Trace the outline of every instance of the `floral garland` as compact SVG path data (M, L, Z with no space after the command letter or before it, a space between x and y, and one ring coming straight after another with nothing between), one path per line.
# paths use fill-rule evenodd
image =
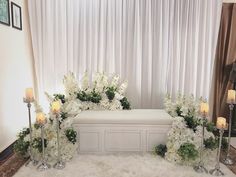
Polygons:
M127 88L127 81L120 83L118 75L114 75L110 82L108 76L103 73L97 73L94 80L90 87L88 74L85 72L80 85L72 72L71 71L68 75L64 76L63 82L65 89L65 94L55 94L51 96L47 93L45 93L47 97L50 104L54 101L59 100L61 103L61 109L59 122L61 131L60 132L60 140L62 145L61 150L62 160L67 161L71 159L75 153L78 146L77 143L77 132L73 129L72 124L73 120L81 111L88 110L109 110L126 109L130 109L130 104L127 99L124 95ZM47 117L48 120L44 127L45 133L45 137L44 142L46 150L46 158L50 161L56 160L57 154L57 150L56 127L55 115L50 111ZM17 141L14 146L15 151L20 154L24 156L28 155L29 147L30 143L29 128L25 128L19 132ZM32 145L32 149L34 157L38 160L40 159L42 151L42 147L41 132L39 127L35 122L32 128L32 134L33 140ZM36 101L34 103L36 113L43 111Z
M166 111L172 116L174 120L171 129L168 134L167 143L166 145L159 145L155 147L155 152L169 161L180 164L191 165L195 164L198 160L200 147L201 143L202 133L202 126L203 122L202 121L199 114L199 109L200 103L204 100L200 99L194 99L193 95L187 96L179 94L174 101L173 101L169 95L167 95L164 102ZM215 153L215 149L217 148L218 142L218 138L213 134L216 130L215 126L211 123L206 121L204 124L206 125L205 129L204 144L204 152L209 158L209 153ZM227 146L226 142L224 141L225 146ZM209 160L208 158L204 160Z

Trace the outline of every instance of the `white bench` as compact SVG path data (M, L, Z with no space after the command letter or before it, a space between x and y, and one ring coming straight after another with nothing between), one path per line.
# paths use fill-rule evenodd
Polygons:
M171 126L173 118L163 110L155 109L134 109L132 110L110 111L84 111L77 116L74 121L73 126L77 131L78 135L79 147L78 149L79 153L102 153L125 152L142 152L153 151L154 147L159 144L166 142L167 134Z

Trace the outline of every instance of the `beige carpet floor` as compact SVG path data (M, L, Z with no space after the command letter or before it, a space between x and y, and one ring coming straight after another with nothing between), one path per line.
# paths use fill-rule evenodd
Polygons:
M166 161L162 158L150 154L146 154L142 155L133 154L127 155L76 155L71 161L66 164L66 168L62 170L51 169L46 171L42 172L37 171L35 167L27 167L23 166L13 177L30 177L28 176L37 177L213 177L209 174L199 174L194 171L192 167L183 166L175 165ZM222 170L225 174L226 177L235 177L236 175L225 166L221 163ZM213 163L206 168L212 169L215 164Z
M8 158L8 160L1 164L0 165L0 177L11 177L22 167L24 169L26 168L21 166L28 160L26 159L25 159L16 155L17 154L13 154L12 156ZM228 167L235 175L236 173L236 164L232 165L229 165ZM231 153L231 154L234 160L236 161L236 148L233 148L232 146ZM224 153L222 153L222 158L224 157ZM20 174L21 170L22 171L21 169L17 175ZM33 176L33 174L30 174L30 176ZM70 163L68 163L68 164L70 167ZM74 158L73 161L76 161ZM47 175L47 173L44 174ZM91 155L90 157L92 158ZM79 156L78 158L80 158ZM154 158L156 158L155 156Z

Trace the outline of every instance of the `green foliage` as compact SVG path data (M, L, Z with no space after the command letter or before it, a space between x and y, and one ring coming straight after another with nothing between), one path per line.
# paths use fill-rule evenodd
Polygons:
M216 131L216 128L213 122L206 122L205 126L206 124L206 128L208 132L212 132Z
M164 157L166 152L167 152L167 146L162 144L159 144L159 145L155 147L155 153L158 155L162 157Z
M24 141L24 139L20 138L15 142L14 147L14 151L19 154L23 156L26 155L29 147L30 143L29 141Z
M32 144L33 148L37 149L41 154L42 152L42 138L40 137L36 138L34 138ZM44 146L46 149L47 145L47 139L44 139Z
M182 114L181 107L178 106L176 109L177 116L179 116L184 117L180 114Z
M98 103L100 102L102 98L100 94L101 93L99 93L94 90L92 92L87 94L86 92L82 91L81 90L78 94L77 92L77 98L82 101L90 101L94 103Z
M65 134L68 140L69 141L73 143L74 145L76 142L77 132L71 128L70 128L66 130L65 129Z
M30 132L29 128L24 128L23 130L19 132L17 141L15 142L14 147L14 151L19 154L22 155L26 155L28 150L28 148L30 144L30 142L28 141L24 141L24 139Z
M219 144L219 137L214 138L212 137L209 138L204 140L204 145L206 149L214 150L214 149L218 148ZM224 136L222 139L222 150L225 151L227 150L228 144L227 140Z
M23 130L19 132L18 136L20 139L24 139L24 137L30 133L30 129L28 128L23 128Z
M195 160L198 156L198 152L195 145L191 143L186 143L182 144L178 150L178 155L185 161Z
M34 123L34 127L35 129L39 129L41 127L36 123Z
M200 120L196 118L193 116L185 116L184 118L188 127L189 128L193 129L194 133L196 131L196 127L200 125Z
M68 113L64 112L60 112L62 113L59 115L61 115L61 119L64 120L67 118L68 118Z
M228 142L226 138L224 136L222 139L222 150L225 151L227 150L228 146Z
M60 100L62 104L64 104L66 100L65 99L65 95L61 94L55 94L53 95L55 100Z
M204 140L204 145L206 149L214 150L215 149L218 147L218 143L216 139L212 137L209 138Z
M61 119L59 121L59 127L61 130L61 125L63 121L67 118L68 118L68 114L66 112L62 112L60 113ZM50 119L48 119L52 121L54 120Z
M105 93L106 93L108 99L111 101L113 100L115 96L115 92L117 89L118 88L111 87L107 87L107 89Z
M102 98L101 96L97 91L96 93L94 89L89 95L89 96L88 100L94 103L99 103L100 102Z
M120 100L122 106L124 110L130 110L131 108L130 104L127 98L125 96L124 98Z
M77 98L81 101L89 101L89 95L87 95L85 91L79 91L81 92L77 93Z

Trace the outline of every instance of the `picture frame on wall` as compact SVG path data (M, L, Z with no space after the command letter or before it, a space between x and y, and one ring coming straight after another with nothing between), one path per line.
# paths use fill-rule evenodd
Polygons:
M10 13L9 4L9 0L0 0L0 24L2 24L10 26Z
M22 30L22 20L21 7L13 2L11 2L11 9L12 23L12 27L18 29L18 30Z

